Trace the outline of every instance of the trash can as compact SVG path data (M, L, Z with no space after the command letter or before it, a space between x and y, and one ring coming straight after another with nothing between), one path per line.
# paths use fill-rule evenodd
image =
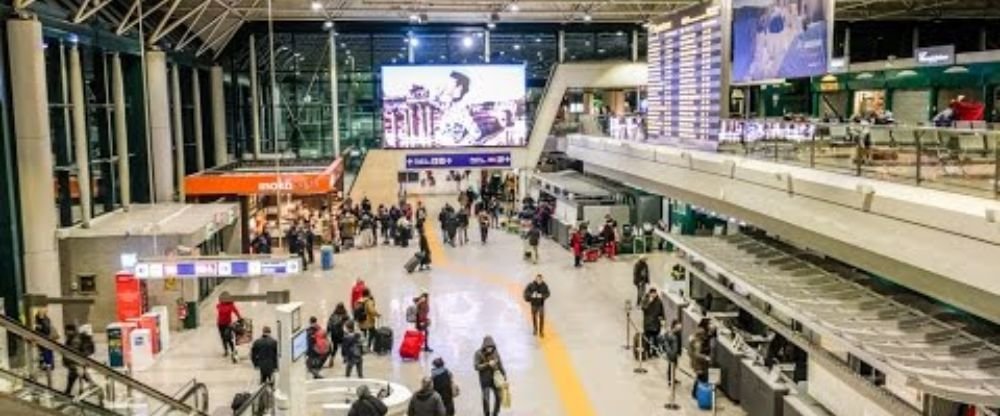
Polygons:
M334 247L331 245L322 245L321 248L321 266L322 270L330 270L333 268L334 260Z

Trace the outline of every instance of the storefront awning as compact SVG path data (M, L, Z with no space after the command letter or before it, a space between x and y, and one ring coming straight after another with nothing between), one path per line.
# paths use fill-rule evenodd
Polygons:
M341 157L334 160L294 160L238 162L218 168L190 175L185 178L185 194L190 196L278 194L313 195L326 194L338 191L337 186L343 174L343 162Z

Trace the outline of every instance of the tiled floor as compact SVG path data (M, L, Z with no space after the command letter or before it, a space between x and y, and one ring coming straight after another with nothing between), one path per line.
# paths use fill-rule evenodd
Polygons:
M447 362L464 391L457 403L459 415L477 415L481 413L476 375L472 366L473 355L486 333L495 336L512 384L512 408L502 414L533 416L560 415L576 416L597 415L712 414L696 410L688 393L691 378L682 374L676 400L684 409L671 412L662 408L668 399L664 362L649 363L647 374L633 374L635 363L625 345L624 301L635 296L631 281L632 259L624 256L613 262L605 260L574 270L570 253L550 241L543 242L540 263L536 265L522 261L520 238L493 229L487 244L477 242L454 248L441 246L438 232L432 232L433 270L407 275L401 265L416 249L385 246L337 254L334 271L311 271L294 278L229 281L221 289L234 293L289 289L294 300L305 302L304 315L321 317L322 322L337 302L346 301L355 278L363 277L381 306L386 325L393 327L398 338L407 327L404 310L410 299L423 289L430 292L433 324L430 341L435 351L416 362L404 363L394 355L387 357L366 356L366 376L394 380L414 388L429 370L431 359L440 355ZM174 336L174 345L149 369L135 376L167 391L174 391L193 377L209 385L211 408L223 415L233 395L257 380L255 372L245 358L235 365L223 358L214 323L214 308L201 311L201 328ZM545 276L554 294L547 305L548 335L543 341L534 338L520 290L538 272ZM273 320L272 307L261 303L238 304L244 314L254 318L257 329ZM650 255L655 281L665 279L669 254ZM722 399L718 415L743 415L744 411ZM341 376L343 368L339 360L334 368L323 372L329 376ZM478 240L478 230L474 226L469 235Z

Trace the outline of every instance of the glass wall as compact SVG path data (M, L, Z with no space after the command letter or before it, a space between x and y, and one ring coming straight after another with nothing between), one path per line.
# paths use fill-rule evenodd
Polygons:
M566 61L611 60L631 60L633 30L639 33L639 51L645 52L645 30L638 25L504 25L487 33L484 27L449 25L420 25L340 23L335 37L337 66L338 126L342 150L352 145L362 149L379 147L382 139L380 82L381 66L398 65L412 64L523 64L527 72L529 120L541 96L552 68L558 61L558 35L561 29L565 34ZM318 26L286 25L278 24L275 29L275 94L270 89L270 48L266 25L252 26L250 33L254 33L261 104L262 148L264 152L290 152L302 157L326 156L332 154L329 65L330 61L329 33ZM244 126L244 131L232 131L231 142L245 142L250 130L249 90L243 99L231 101L244 117L236 122ZM248 83L250 67L248 48L232 51L230 68L239 74L238 83ZM235 39L236 44L250 44L244 40Z

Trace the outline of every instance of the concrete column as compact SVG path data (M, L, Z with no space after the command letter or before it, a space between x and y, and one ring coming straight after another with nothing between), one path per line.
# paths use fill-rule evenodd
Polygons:
M631 58L632 62L638 62L639 58L639 34L638 30L633 29L631 33Z
M260 111L259 88L257 71L258 67L256 52L255 36L252 33L249 37L249 61L250 69L249 73L251 96L252 149L254 159L259 159L261 152Z
M565 62L565 33L562 29L557 32L557 57L559 63Z
M228 156L226 142L225 105L223 71L221 66L216 65L211 67L210 72L210 84L212 104L212 115L214 159L214 163L215 167L221 166L228 163Z
M172 107L172 118L175 159L175 170L178 201L183 202L186 200L184 184L184 180L186 169L185 161L183 123L182 114L182 106L179 68L176 63L171 67Z
M152 166L154 193L154 202L169 202L174 200L175 193L174 180L174 156L172 152L172 139L170 113L170 103L165 52L157 50L151 50L146 53L146 76L148 107L148 118L151 146L150 162Z
M334 28L329 29L329 42L330 54L329 73L331 101L331 119L332 129L333 151L334 157L339 157L341 153L340 135L339 126L339 98L337 70L338 70L337 59L337 55L336 32Z
M7 29L11 92L15 129L16 149L22 234L25 287L26 292L61 297L61 284L59 258L56 234L57 218L53 203L56 199L53 184L53 161L50 131L49 107L41 24L36 20L9 19L7 23ZM49 314L56 328L62 329L62 306L54 305L49 308Z
M114 113L113 122L116 152L118 156L117 167L119 179L121 203L124 209L129 210L131 203L131 197L129 148L126 119L126 113L124 93L124 83L120 55L116 52L112 57L112 97Z
M200 75L199 71L195 66L192 70L193 110L193 125L196 154L196 167L199 172L205 170L203 135L203 125L201 101Z
M83 228L89 228L92 215L92 200L91 196L92 186L90 175L89 143L87 133L85 100L83 88L82 70L79 49L75 43L69 50L69 63L70 101L72 108L72 127L75 157L77 168L77 180L81 213L81 220Z
M491 44L490 46L491 33L488 29L484 33L483 41L484 41L484 63L490 63L491 57L490 58L491 52Z

